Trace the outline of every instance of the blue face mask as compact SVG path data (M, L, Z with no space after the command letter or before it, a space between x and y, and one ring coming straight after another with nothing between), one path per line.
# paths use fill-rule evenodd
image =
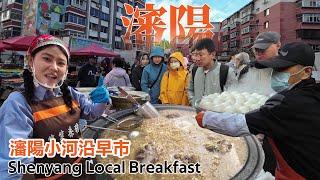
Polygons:
M271 85L272 89L276 91L277 92L279 92L285 89L290 87L290 84L288 82L290 77L290 73L285 72L281 72L273 71L272 74L271 81Z

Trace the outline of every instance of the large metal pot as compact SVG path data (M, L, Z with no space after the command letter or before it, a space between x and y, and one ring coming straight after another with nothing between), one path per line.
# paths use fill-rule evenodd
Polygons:
M130 108L132 107L132 102L129 101L126 97L122 97L118 95L113 95L111 94L112 103L112 107L117 110L120 110ZM141 91L125 91L129 94L140 104L143 104L150 100L149 94Z
M255 137L256 136L245 136L244 139L245 140L248 152L247 158L245 164L239 172L233 177L231 179L239 180L248 179L255 179L262 169L263 168L264 158L264 154L262 149L258 141ZM196 110L192 108L184 106L161 105L155 105L156 109L160 111L163 110L181 110L194 112ZM134 114L134 110L132 109L124 109L126 110L119 111L112 114L111 115L111 116L120 120L124 118ZM99 138L100 134L101 134L101 130L91 129L86 129L83 133L84 137L87 138L91 138L95 139ZM112 125L112 122L106 121L106 120L102 118L100 119L99 119L90 125L92 125L102 127L106 127Z

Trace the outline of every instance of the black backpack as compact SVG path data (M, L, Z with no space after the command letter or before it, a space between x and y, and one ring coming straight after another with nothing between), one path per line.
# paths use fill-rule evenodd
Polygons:
M222 64L221 63L219 77L221 91L225 91L223 90L224 88L225 83L226 85L227 75L228 77L229 66ZM194 66L192 69L192 79L194 83L194 77L196 73L198 66Z

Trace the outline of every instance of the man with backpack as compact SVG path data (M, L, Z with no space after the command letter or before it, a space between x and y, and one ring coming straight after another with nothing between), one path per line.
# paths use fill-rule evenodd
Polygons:
M188 88L188 96L190 104L194 106L196 101L200 99L204 96L215 93L219 93L223 91L225 84L230 80L234 78L234 76L229 67L218 62L217 63L216 57L215 46L213 40L208 38L205 38L198 41L195 46L196 56L199 57L198 68L193 68Z

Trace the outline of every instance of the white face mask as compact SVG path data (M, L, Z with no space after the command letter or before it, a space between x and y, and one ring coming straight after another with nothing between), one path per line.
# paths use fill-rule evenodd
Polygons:
M170 62L170 67L173 69L178 69L180 66L180 62L172 62L171 64Z
M67 70L65 74L62 78L60 82L58 82L58 84L51 86L46 83L42 83L36 78L36 74L34 66L34 62L33 62L33 66L34 67L31 67L31 69L33 76L33 81L35 86L38 87L40 85L44 87L49 89L53 89L60 88L67 77L68 72Z

